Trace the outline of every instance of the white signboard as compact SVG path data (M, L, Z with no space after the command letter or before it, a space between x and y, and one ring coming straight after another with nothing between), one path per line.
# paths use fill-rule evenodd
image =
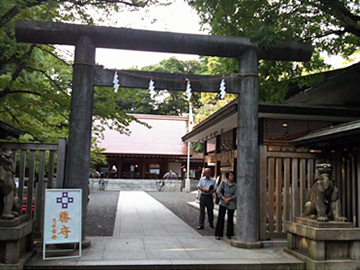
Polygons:
M74 243L74 245L79 242L79 256L74 257L81 257L81 235L82 205L82 189L45 189L45 205L43 239L43 259L46 259L45 254L45 246L51 244L59 244Z

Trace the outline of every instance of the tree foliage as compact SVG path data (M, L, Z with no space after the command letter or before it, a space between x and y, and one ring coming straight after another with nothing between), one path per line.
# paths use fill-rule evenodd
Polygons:
M149 90L145 89L128 89L124 88L119 90L118 98L116 98L116 102L121 109L125 112L130 113L155 114L160 115L178 115L180 116L188 112L188 102L184 92L174 91L163 89L155 89L156 93L154 100L150 98ZM185 61L179 60L174 57L170 57L169 59L165 59L156 64L141 68L142 71L147 71L171 73L194 74L199 74L201 65L199 61L195 60L191 60ZM191 101L199 107L199 100L200 94L196 93L193 93ZM156 81L155 86L156 88Z
M326 52L330 55L341 55L346 58L351 56L359 48L360 38L360 8L358 0L275 0L256 0L252 1L242 0L187 0L188 3L196 9L201 18L203 29L209 30L212 34L230 36L243 36L258 42L262 46L267 47L276 39L308 41L313 45L315 52L310 62L306 63L281 62L277 61L261 61L259 66L260 78L260 98L261 102L277 103L282 101L286 93L289 82L304 75L315 73L329 68L320 56L319 52ZM238 68L233 63L232 68ZM301 80L302 84L307 83Z
M160 89L155 96L154 100L150 98L149 90L145 89L119 89L119 98L115 98L115 101L122 110L129 113L141 113L163 115L183 115L188 113L189 106L184 86L184 92L174 91L169 91L165 89ZM189 74L214 75L219 75L219 78L225 75L229 75L222 63L223 59L215 57L204 57L199 60L181 61L172 56L171 58L162 60L157 64L144 67L140 70L148 71ZM216 93L199 93L193 92L191 99L193 106L195 124L199 123L207 117L218 110L236 97L236 95L227 94L223 100L220 100ZM196 143L191 145L194 152L203 152L203 147L202 143ZM156 79L155 84L156 87Z
M114 21L109 19L110 14L126 10L132 11L152 5L168 4L169 0L40 0L1 0L0 5L0 119L27 132L25 136L20 136L20 141L27 142L36 142L57 143L59 137L68 137L68 131L72 82L72 61L68 61L66 55L62 55L54 46L34 44L17 43L15 37L15 21L19 19L28 20L73 22L88 24L106 24ZM122 133L129 133L128 126L131 121L138 121L134 117L126 115L114 101L114 93L105 89L95 88L94 119L100 119L103 124ZM95 139L92 144L91 163L105 163L105 157L100 153L105 149L98 149ZM100 135L103 127L95 126L94 133ZM105 121L109 119L113 121Z
M0 4L0 111L1 119L27 132L26 136L21 137L21 141L45 142L52 143L57 142L59 137L67 137L70 106L70 101L72 82L72 62L58 52L53 46L33 44L17 43L15 38L14 25L17 19L49 21L64 21L91 24L102 24L109 14L120 11L126 8L134 10L148 6L160 4L159 0L84 0L80 1L74 0L2 0ZM120 111L116 104L107 99L105 104L101 98L106 95L97 88L95 95L94 113L97 118L114 120L112 127L120 132L128 132L127 127L134 118ZM95 16L99 12L107 16ZM167 0L161 2L167 4Z
M149 90L145 89L119 89L119 98L116 98L115 101L122 110L129 113L139 113L165 115L183 115L188 113L189 104L185 92L185 87L184 92L174 91L169 91L165 89L160 89L157 93L154 101L150 97ZM209 75L219 75L219 78L228 75L228 71L224 66L224 59L216 57L202 57L199 61L195 60L185 61L179 60L172 56L171 58L162 60L157 64L144 67L140 70L149 71L173 73ZM193 92L191 99L193 105L194 115L194 123L197 124L209 116L234 99L238 95L230 94L226 94L224 100L219 99L216 93L199 93Z

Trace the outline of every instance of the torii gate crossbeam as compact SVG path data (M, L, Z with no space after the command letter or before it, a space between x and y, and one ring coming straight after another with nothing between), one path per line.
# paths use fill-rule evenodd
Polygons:
M239 59L239 73L248 75L238 80L232 87L239 96L238 109L238 137L237 182L239 187L237 193L237 240L231 243L235 246L249 248L255 248L263 246L259 241L259 181L258 168L259 164L258 135L258 59L285 61L309 61L312 54L312 46L308 43L289 41L274 41L270 47L265 49L246 38L204 35L198 35L104 27L49 22L27 21L16 21L16 35L17 41L47 44L64 44L76 46L73 74L73 89L72 93L68 149L66 158L65 187L74 188L82 188L83 192L83 227L86 219L87 203L88 177L90 160L91 130L94 86L107 76L108 72L102 73L95 65L95 55L96 47L148 51L195 54L209 56L229 57ZM166 88L170 90L175 85L169 83Z
M249 39L242 37L233 37L209 35L187 34L167 32L143 30L137 30L126 28L119 28L96 26L69 24L57 22L28 21L20 20L16 22L16 37L18 41L48 44L58 44L75 45L81 36L86 36L91 39L95 47L104 48L160 52L191 54L207 56L214 56L235 58L239 58L248 50L253 49L256 53L259 59L267 60L286 61L309 61L312 54L312 48L310 43L289 40L283 41L276 40L272 42L271 46L265 49Z
M95 86L113 87L113 81L114 73L117 72L120 86L126 88L148 89L149 85L149 80L152 79L155 81L155 88L160 90L161 89L176 91L184 91L186 88L187 81L191 81L191 88L193 92L218 92L221 81L223 78L219 76L199 75L190 74L172 73L154 72L131 70L116 70L104 69L100 66L96 66L93 82ZM242 75L236 74L229 77L223 77L226 84L226 92L231 93L238 94L237 86Z

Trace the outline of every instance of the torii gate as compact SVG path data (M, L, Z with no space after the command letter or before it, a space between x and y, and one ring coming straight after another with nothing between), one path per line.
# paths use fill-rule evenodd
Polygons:
M76 46L73 73L73 83L68 146L67 151L65 177L65 187L83 189L83 225L86 217L87 205L88 175L90 160L91 134L94 86L113 86L114 70L107 70L95 65L95 51L97 47L119 49L190 54L235 58L239 59L239 72L242 76L226 81L227 93L238 93L238 126L237 130L238 142L237 150L238 154L237 175L238 190L237 195L237 206L238 212L236 229L238 240L232 242L233 246L248 248L257 248L263 246L259 239L259 226L258 222L259 210L259 183L258 167L259 161L258 138L258 59L284 61L309 61L312 54L312 48L310 44L296 41L275 41L270 48L265 49L246 38L219 36L186 34L118 28L68 24L52 22L26 21L16 21L16 41L46 44L63 44ZM162 73L133 71L119 72L120 87L148 89L149 80L140 77L151 77L163 79L154 83L158 89L185 91L186 83L168 79L188 80L192 81L192 91L199 92L218 92L220 80L216 81L194 81L200 78L204 79L215 77Z

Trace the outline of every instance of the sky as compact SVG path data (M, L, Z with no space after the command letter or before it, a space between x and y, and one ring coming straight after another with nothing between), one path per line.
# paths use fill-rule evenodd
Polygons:
M195 11L190 8L183 0L174 0L172 5L164 7L152 7L147 11L143 10L135 12L123 12L119 13L119 24L114 27L126 27L136 29L162 31L195 34L207 34L200 31L199 18ZM198 59L197 55L172 54L166 53L146 52L122 50L102 49L96 49L96 62L110 69L127 69L133 67L141 67L159 63L162 59L167 59L173 56L180 60L187 60ZM154 23L153 21L155 17L156 21Z
M200 31L200 19L196 12L182 0L174 0L172 5L164 7L151 7L147 10L143 10L135 12L121 12L118 17L119 23L114 27L126 27L136 29L164 31L193 34L208 34L205 32ZM194 55L175 54L165 53L147 52L120 50L102 49L97 49L96 54L96 62L106 68L113 69L127 69L133 67L141 67L159 63L162 59L167 59L173 56L180 60L187 60L198 59L198 56ZM331 64L335 68L345 67L343 58L339 56L329 56L323 54L326 63ZM156 18L155 22L152 21Z
M208 34L205 32L200 31L200 19L195 10L191 9L183 0L173 0L173 4L168 6L152 7L133 12L125 11L120 12L114 16L118 23L109 25L113 27L123 27L135 29L162 31L193 34ZM98 48L96 51L96 63L102 65L106 68L111 69L128 69L134 67L140 68L144 66L153 65L158 63L162 60L167 59L173 56L180 60L186 60L199 59L198 55L191 55L168 53L147 52L109 49L104 49ZM321 54L324 56L326 63L331 64L335 68L345 67L343 58L336 56L329 57L325 54ZM74 51L74 46L61 46L66 50L70 51L72 56Z

